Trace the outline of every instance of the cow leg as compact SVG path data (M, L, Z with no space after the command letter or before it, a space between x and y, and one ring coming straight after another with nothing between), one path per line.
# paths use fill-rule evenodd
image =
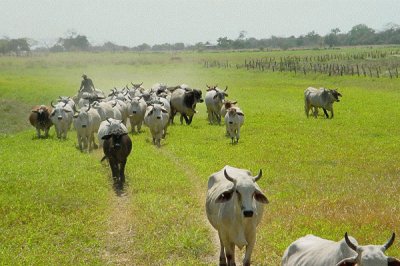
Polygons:
M245 255L243 261L243 266L250 266L252 252L255 245L256 237L256 233L255 231L253 232L249 232L247 242L248 240L248 245L246 246L246 250Z
M115 159L113 158L109 158L109 162L112 173L112 177L115 179L116 177L117 179L119 175L118 166L118 165Z
M46 128L44 131L44 137L47 138L48 138L49 128Z
M226 266L227 264L225 253L224 245L223 244L220 238L220 251L219 262L219 266Z
M327 119L328 117L329 119L329 116L326 109L324 107L323 109L324 113Z
M237 144L240 138L240 126L237 130L236 135L236 142Z
M330 118L332 119L334 115L333 109L332 107L331 113L331 117Z
M40 138L40 129L38 128L36 128L37 138Z
M190 115L188 119L186 115L185 114L186 119L185 117L186 123L188 125L190 125L192 121L193 117L193 114L191 117Z
M137 125L137 131L139 134L141 129L142 123L142 122L139 122Z
M316 107L312 107L314 116L316 119L318 116L318 108Z
M228 243L228 245L225 245L225 249L227 261L228 266L236 266L235 259L235 245L232 243Z
M94 132L92 132L91 134L92 144L93 142L93 147L94 149L98 149L98 146L95 142Z
M125 170L126 160L122 161L120 164L119 175L121 183L124 183L125 181L125 176L124 172Z

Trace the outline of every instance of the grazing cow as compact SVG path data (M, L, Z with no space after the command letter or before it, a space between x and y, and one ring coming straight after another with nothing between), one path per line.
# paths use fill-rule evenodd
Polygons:
M331 119L334 115L333 108L333 102L339 102L339 96L342 97L342 96L337 90L333 90L324 88L317 89L312 87L308 87L304 92L305 108L305 112L308 118L309 116L309 110L313 108L313 114L316 119L318 115L318 108L323 108L326 118L330 118L329 117L327 110L331 112Z
M220 126L221 120L221 114L220 116L221 109L225 100L225 97L229 96L228 95L225 91L229 88L227 86L225 90L220 90L217 86L211 87L207 85L207 91L205 97L205 103L207 108L208 116L209 123L212 124L216 121Z
M235 101L225 100L225 101L221 108L220 113L221 117L225 117L226 114L228 109L232 107L238 107L237 105L237 101Z
M250 265L252 251L255 245L256 237L256 228L261 220L263 213L263 204L267 204L268 200L259 187L256 182L262 175L262 170L260 169L259 174L253 177L249 171L228 166L226 166L221 170L211 175L208 181L208 188L206 202L206 211L208 219L211 224L218 232L220 243L220 254L219 261L220 265L235 265L235 246L241 249L246 245L246 250L242 265Z
M106 120L101 122L97 133L98 137L99 145L99 147L103 147L103 143L104 143L103 137L110 134L111 132L115 132L128 133L128 131L126 127L122 122L122 120L112 119L114 118L109 118Z
M51 108L44 105L39 105L41 106L34 106L31 111L29 118L30 124L36 128L37 136L39 139L41 136L41 130L45 131L44 132L44 137L47 138L49 130L53 124L50 118L50 114L53 110Z
M56 130L57 138L62 139L60 138L66 139L68 130L70 129L72 122L74 113L73 112L72 108L66 103L60 102L55 105L51 102L51 107L52 105L53 109L50 115L51 120L54 125Z
M73 123L77 133L77 138L79 147L82 152L85 148L89 153L93 148L97 148L94 137L94 133L98 131L101 122L101 118L97 111L91 108L90 104L88 107L84 107L79 110L79 112L74 115Z
M131 133L134 134L135 132L135 128L137 128L137 132L139 133L141 129L142 123L143 123L147 105L146 104L140 97L134 97L128 104L128 110L129 118L131 126Z
M232 107L228 109L224 119L225 120L226 130L232 141L232 145L236 140L236 143L238 143L240 136L240 129L244 122L244 114L239 107Z
M131 152L132 148L132 143L128 133L123 130L110 130L109 134L102 137L104 141L103 146L104 155L102 161L106 158L108 159L109 163L112 173L113 178L121 183L125 183L125 167L127 160L127 158Z
M282 266L324 266L328 265L345 266L400 266L400 262L397 258L388 257L383 253L393 244L395 237L395 233L393 233L391 238L383 245L373 245L359 246L356 240L345 233L345 238L337 242L328 240L312 235L308 235L293 242L285 251L282 260Z
M171 100L171 114L170 119L173 124L173 119L177 112L181 113L180 121L182 125L184 118L187 125L191 124L193 117L196 112L196 104L204 101L202 98L202 91L195 89L192 90L190 89L177 88L172 91L170 102Z
M168 111L160 104L151 104L147 107L146 111L144 121L146 125L150 129L154 145L157 145L157 147L160 147L160 144L161 138L165 138L167 131L167 130L169 119Z

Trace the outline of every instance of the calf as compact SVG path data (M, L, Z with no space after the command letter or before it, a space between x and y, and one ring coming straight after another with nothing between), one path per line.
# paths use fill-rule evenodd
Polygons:
M132 148L132 143L130 138L126 132L115 130L104 136L101 138L104 140L103 147L104 155L102 161L106 158L108 159L109 163L112 173L112 177L119 182L124 183L125 181L125 167L127 160L127 158L131 152Z
M308 235L293 242L285 251L282 260L282 266L324 266L328 265L345 266L400 266L400 260L391 257L387 257L384 253L393 243L395 238L395 233L393 233L391 238L383 245L375 245L359 246L356 240L345 233L345 238L337 242L328 240L312 235Z
M82 152L85 148L89 153L93 148L97 148L94 137L94 133L98 131L101 122L101 118L97 111L91 108L90 104L87 108L85 107L81 108L78 113L74 115L73 123L77 133L77 138L79 147Z
M219 261L220 265L235 265L235 245L241 249L246 245L246 250L242 265L250 265L252 251L255 245L256 237L256 228L261 220L263 213L263 205L268 203L268 200L262 192L256 182L262 177L262 170L260 170L258 175L253 177L249 171L228 166L226 166L221 170L211 175L208 181L208 188L206 200L206 211L208 219L211 224L218 232L220 243L220 254Z
M45 131L44 132L44 137L47 138L49 130L53 124L50 118L50 114L53 110L51 108L44 105L39 105L41 106L34 106L31 111L29 118L30 124L36 128L37 136L39 139L41 136L41 130Z
M225 119L226 129L227 132L231 138L232 142L232 144L237 143L238 143L240 136L240 129L244 122L244 114L239 107L232 107L228 109L224 119Z

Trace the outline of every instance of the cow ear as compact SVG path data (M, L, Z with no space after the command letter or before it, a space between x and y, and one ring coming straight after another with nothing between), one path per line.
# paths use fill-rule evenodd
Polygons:
M111 138L111 135L106 135L102 137L103 140L107 140Z
M344 259L335 265L338 266L355 266L356 264L356 257L350 257L352 258L348 258Z
M38 113L38 111L36 110L32 110L33 113Z
M168 112L165 108L161 108L161 111L164 113L168 113Z
M244 116L244 113L242 112L237 112L236 111L237 115L242 116Z
M77 113L76 113L72 116L75 118L77 118L79 114Z
M389 257L388 260L388 266L400 266L400 262L399 260L395 258Z
M213 99L216 99L218 96L218 94L217 94L213 96Z
M223 203L228 201L232 198L233 194L233 189L227 191L225 191L218 196L215 202L218 203Z
M55 115L55 111L53 110L50 115L50 116L54 116Z
M261 192L260 191L256 191L254 195L255 200L261 203L268 204L269 202L269 201L265 195Z

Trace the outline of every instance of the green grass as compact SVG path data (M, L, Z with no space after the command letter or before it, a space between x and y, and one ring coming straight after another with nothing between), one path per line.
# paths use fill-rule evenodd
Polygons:
M111 247L112 253L125 255L133 265L213 265L219 243L212 243L214 238L205 217L204 202L208 176L227 164L251 170L254 174L262 167L264 174L259 184L270 201L258 230L257 241L252 260L255 265L279 265L284 250L295 239L309 233L336 240L341 239L346 231L357 239L360 244L383 244L393 231L400 233L398 190L400 182L399 79L359 77L329 77L325 75L307 75L239 70L235 68L203 68L203 60L241 61L249 57L319 54L325 51L288 51L284 52L177 53L60 54L23 58L0 57L0 64L0 185L0 261L4 264L57 265L74 264L103 265L111 263L103 255L110 239L109 228L118 217L113 217L113 209L119 201L110 181L110 170L99 162L102 155L101 150L90 154L80 153L76 148L76 133L71 131L66 141L56 140L53 127L49 139L35 139L35 131L27 122L30 106L43 103L48 104L61 95L74 95L80 83L80 74L85 73L93 79L95 86L106 91L115 87L122 87L131 82L143 82L146 88L159 81L172 85L184 83L205 90L205 85L228 86L229 99L236 99L246 116L239 145L231 145L223 126L208 125L205 105L199 105L192 126L176 124L169 127L169 133L160 150L151 145L149 129L145 128L143 133L132 136L133 150L126 167L127 183L125 190L129 203L122 206L133 217L126 219L133 231L132 240L122 244L121 250ZM303 92L308 86L338 88L343 95L341 102L334 104L335 116L331 121L322 117L307 119L304 113ZM399 245L397 240L387 254L400 257Z

